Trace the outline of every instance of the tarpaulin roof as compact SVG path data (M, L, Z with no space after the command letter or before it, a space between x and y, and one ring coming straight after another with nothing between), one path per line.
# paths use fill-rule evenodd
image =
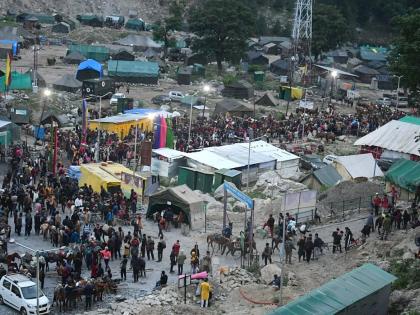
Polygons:
M66 57L64 57L63 61L66 63L79 63L85 60L87 58L78 51L72 51L74 52L70 52Z
M9 90L31 90L32 88L32 82L30 74L25 73L21 73L13 71L11 74L12 79L11 83L9 87ZM3 77L0 77L0 91L3 92L5 91L5 76L1 76Z
M109 59L110 51L107 47L94 45L69 45L68 54L72 52L77 51L87 58L94 59L102 62Z
M53 84L54 88L64 86L62 87L77 88L75 89L83 87L82 86L82 82L78 81L74 76L75 75L68 74L64 74L62 77Z
M339 182L342 178L340 174L337 171L332 165L328 165L326 166L321 168L315 171L314 170L313 176L323 185L327 187L329 187L333 186Z
M385 176L386 180L391 182L403 188L412 192L415 192L417 186L420 186L420 162L411 161L409 160L401 159L392 165L388 172L387 172Z
M145 117L164 116L162 117L166 118L172 117L172 114L166 111L162 110L151 109L145 108L133 108L135 109L125 110L124 113L127 114L137 114L142 115Z
M416 136L420 136L420 129L418 125L401 121L392 120L374 131L359 139L353 145L362 146L364 145L369 146L374 146L383 148L392 151L400 152L420 156L420 141L416 143Z
M86 69L94 70L100 73L102 73L102 65L98 62L97 61L92 59L88 59L80 63L77 70L88 70Z
M399 121L413 124L418 125L420 125L420 117L410 116L406 115L408 116L403 117L400 119L399 120Z
M184 157L183 153L180 151L168 148L160 148L158 149L154 149L151 151L155 154L160 155L169 159L175 159Z
M216 106L214 112L215 115L220 113L233 112L249 112L247 113L253 112L253 109L245 104L237 100L233 99L225 99L215 104L217 105Z
M0 129L12 123L11 121L0 120Z
M159 76L159 64L155 62L135 61L111 60L108 63L108 74L111 76L134 77L140 77L138 76L147 77L155 77Z
M148 115L138 114L119 114L121 115L110 116L98 119L92 120L91 119L92 122L105 123L112 123L116 124L120 123L124 123L129 121L133 121L143 119L148 117Z
M259 105L270 106L275 106L279 103L278 102L273 95L269 92L266 92L262 97L258 99L255 103Z
M372 264L368 263L328 282L322 286L313 290L301 297L281 307L270 313L270 315L329 315L338 314L345 309L372 294L387 286L397 279L396 277L391 274Z
M214 152L209 151L205 150L197 152L189 153L184 153L185 156L201 164L203 164L215 169L228 169L239 168L243 166L243 165L239 163L219 155Z
M347 171L352 178L365 177L369 178L379 176L384 176L384 175L379 167L376 163L375 159L371 153L365 153L367 154L362 154L343 156L338 156L334 163L341 164Z

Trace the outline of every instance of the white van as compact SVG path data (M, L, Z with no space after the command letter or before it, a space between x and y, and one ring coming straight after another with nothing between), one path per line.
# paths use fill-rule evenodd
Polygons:
M172 102L173 101L178 101L178 102L182 100L184 98L184 94L182 92L178 91L170 91L168 94L168 95Z
M36 283L25 276L20 274L12 274L3 276L0 281L0 304L5 304L19 311L21 315L37 314L36 309L37 305L36 292ZM49 300L41 290L39 290L39 314L41 315L48 314L50 310L50 305Z

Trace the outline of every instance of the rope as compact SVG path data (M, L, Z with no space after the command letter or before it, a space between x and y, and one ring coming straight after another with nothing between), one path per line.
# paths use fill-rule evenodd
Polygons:
M272 305L277 306L277 304L272 302L264 301L256 301L248 297L243 293L241 288L239 288L239 291L242 297L249 302L253 304L264 305Z

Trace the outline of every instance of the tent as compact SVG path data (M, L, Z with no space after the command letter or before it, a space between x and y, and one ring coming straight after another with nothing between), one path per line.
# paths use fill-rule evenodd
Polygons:
M69 54L73 52L78 52L88 59L93 59L98 61L101 62L108 60L110 55L110 49L104 46L92 45L84 45L86 44L77 45L71 44L73 45L69 45L69 48L67 54Z
M398 121L402 122L418 125L420 126L420 117L410 116L408 115L403 117Z
M418 125L402 121L392 120L374 131L359 139L353 145L362 146L377 147L384 151L383 152L381 157L394 158L403 158L410 159L410 156L420 157L420 142L416 142L416 138L420 133Z
M385 176L377 164L372 154L370 153L365 154L361 154L345 156L339 156L333 163L334 166L339 174L341 175L344 180L349 180L361 177L371 178L376 177L381 177Z
M74 51L70 53L65 57L64 56L63 62L67 64L79 64L83 61L86 60L86 56L85 58L81 53L77 51Z
M110 60L108 63L108 75L111 77L115 77L118 81L139 83L150 84L157 84L159 76L159 64L155 62L135 61L128 61Z
M98 62L92 59L89 59L79 64L78 71L77 69L76 79L80 81L86 80L88 79L101 78L103 74L102 67L102 65Z
M215 104L217 105L216 106L213 115L215 115L229 113L232 115L242 115L247 114L249 115L253 113L253 109L244 103L234 99L225 99Z
M93 191L99 193L101 192L101 186L107 191L113 193L118 192L121 188L121 180L116 179L115 177L100 168L98 164L89 163L91 164L84 164L80 166L81 176L79 180L79 187L81 187L85 184L92 187Z
M126 50L120 50L112 55L112 60L117 60L134 61L135 59L135 55Z
M222 95L225 97L231 97L241 99L248 99L253 97L254 95L254 90L252 85L248 82L244 80L239 80L239 81L226 85L222 91Z
M4 117L0 117L0 144L3 145L9 145L13 143L11 142L19 141L20 139L21 132L21 128L17 125L9 120L8 118Z
M126 29L130 29L138 31L144 31L145 29L145 24L143 20L136 18L131 18L126 22L125 27Z
M32 90L32 84L31 75L27 73L21 73L14 71L12 71L11 75L12 79L11 83L9 87L9 91L14 90ZM5 92L5 76L1 76L3 77L0 77L0 92Z
M302 183L308 186L308 188L313 189L318 191L322 191L323 189L331 187L335 185L342 180L342 177L332 165L328 165L317 170L305 177L301 181Z
M275 106L279 103L278 102L275 98L271 93L267 92L259 99L254 103L258 105L269 106Z
M397 186L404 191L409 192L415 193L418 186L420 186L420 162L411 161L409 160L401 159L392 165L388 172L386 173L385 178L386 182L393 184Z
M204 200L200 198L198 194L193 191L186 185L182 185L168 188L149 197L149 203L146 216L150 218L156 212L168 208L168 202L170 202L170 206L176 216L182 211L185 216L185 220L191 227L195 227L197 222L201 222L201 220L197 217L204 212Z
M82 87L82 83L76 79L75 79L73 75L69 74L66 74L63 76L53 84L53 88L56 90L70 92L74 93Z
M53 122L57 124L59 128L61 128L70 124L70 121L66 115L62 114L55 114L51 112L44 112L44 113L41 118L41 125L52 124Z
M57 33L66 33L66 34L70 33L71 28L69 24L65 22L60 22L52 27L52 32Z
M161 44L157 43L152 39L150 37L139 35L130 34L124 38L119 40L114 43L117 44L125 46L132 46L135 50L140 51L144 51L148 49L148 48L152 48L156 50L160 50L162 46Z

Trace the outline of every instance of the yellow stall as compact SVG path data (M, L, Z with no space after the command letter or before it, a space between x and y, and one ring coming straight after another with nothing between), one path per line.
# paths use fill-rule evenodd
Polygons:
M122 182L118 179L107 172L100 168L100 164L93 163L91 164L83 164L80 166L81 176L79 180L79 185L81 188L85 184L92 187L95 192L100 193L102 187L107 191L113 193L121 189Z

